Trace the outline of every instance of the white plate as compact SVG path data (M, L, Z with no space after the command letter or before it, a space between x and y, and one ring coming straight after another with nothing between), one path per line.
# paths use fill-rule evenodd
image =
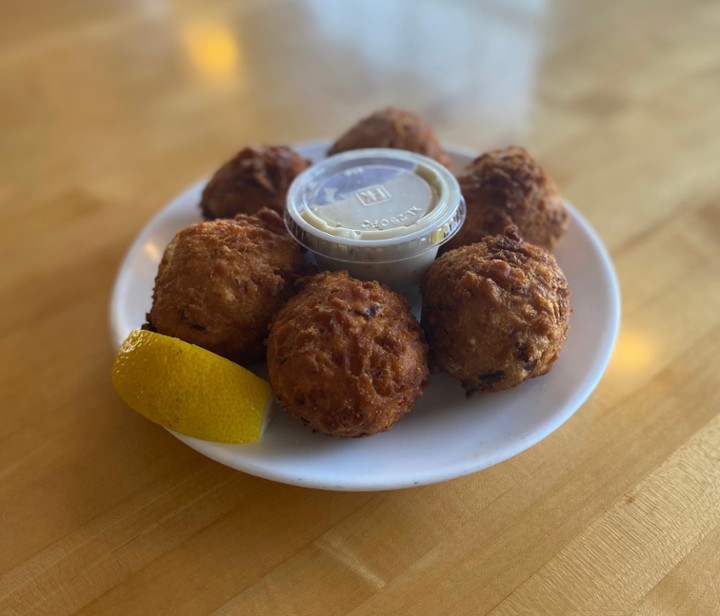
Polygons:
M613 267L605 248L587 221L569 203L570 229L555 253L567 277L572 293L573 310L569 333L560 357L549 374L528 381L513 389L466 398L459 383L444 375L434 374L418 405L388 432L361 439L336 439L312 432L277 408L260 444L232 445L208 442L172 433L195 450L223 464L251 474L284 483L334 490L387 490L429 484L463 476L497 464L529 448L558 428L583 404L597 384L607 364L616 339L620 314L619 290ZM175 198L148 223L131 247L119 271L111 302L110 322L114 344L118 347L130 331L144 324L146 311L150 308L154 279L164 247L178 229L201 220L198 202L205 181L200 181ZM328 143L316 142L295 147L304 155L314 160L323 157ZM455 149L450 151L456 170L472 159L472 152Z

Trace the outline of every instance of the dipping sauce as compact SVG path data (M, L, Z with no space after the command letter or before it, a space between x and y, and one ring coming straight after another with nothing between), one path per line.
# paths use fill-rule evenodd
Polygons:
M342 153L319 162L299 175L289 189L285 215L285 221L289 231L300 244L313 252L320 268L333 270L347 269L353 277L384 282L400 289L415 287L435 257L439 246L452 237L464 222L465 207L456 178L442 165L431 159L418 154L394 149L364 149Z

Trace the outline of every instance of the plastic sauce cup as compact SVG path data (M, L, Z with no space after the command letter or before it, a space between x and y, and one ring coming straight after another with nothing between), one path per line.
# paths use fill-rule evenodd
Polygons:
M313 253L320 268L334 270L344 269L357 278L384 282L397 289L407 289L418 286L426 270L435 258L439 247L458 231L465 219L465 205L457 180L447 168L430 158L410 152L393 149L362 149L342 153L322 160L301 173L289 188L285 213L285 224L296 241Z

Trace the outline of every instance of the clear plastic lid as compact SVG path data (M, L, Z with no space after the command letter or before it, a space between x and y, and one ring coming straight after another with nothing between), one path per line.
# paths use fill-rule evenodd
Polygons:
M436 248L453 236L463 223L465 216L465 207L457 181L449 170L434 160L415 153L394 149L362 149L339 154L320 161L299 175L289 189L285 217L288 230L300 244L319 255L351 262L389 262L411 258L431 248Z

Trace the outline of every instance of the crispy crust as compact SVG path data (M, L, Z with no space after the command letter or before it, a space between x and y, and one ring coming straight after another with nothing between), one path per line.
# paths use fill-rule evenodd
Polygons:
M465 223L458 233L442 249L442 253L478 241L484 236L503 233L506 227L515 224L524 240L551 250L566 233L568 226L568 215L562 198L554 182L526 150L515 145L483 154L470 163L457 178L467 205L467 215Z
M266 209L253 216L241 215L234 219L199 223L180 230L166 248L156 276L152 307L147 316L148 328L198 345L240 363L249 363L262 360L264 352L264 341L271 319L294 291L294 283L297 278L310 272L298 246L286 232L282 219L274 211Z
M422 154L436 160L449 168L450 160L448 156L442 149L431 128L416 115L407 111L392 107L388 107L360 120L335 142L328 151L328 156L346 151L367 148L390 148L406 150Z
M422 322L430 346L432 361L437 368L460 380L468 395L478 391L494 391L512 387L529 378L547 373L558 357L568 329L570 312L570 292L564 274L549 251L521 240L515 229L511 228L503 235L485 237L479 242L448 252L435 261L425 276L422 286Z
M284 210L288 188L297 175L312 164L287 146L265 146L247 147L217 170L203 191L200 207L204 218L209 220L217 218L232 218L239 214L254 214L264 207L268 207L281 214Z
M357 437L387 430L407 412L419 398L428 378L427 348L422 330L402 297L380 283L353 279L345 272L326 272L308 279L304 288L281 309L272 324L267 344L267 363L270 382L279 401L290 415L303 421L313 429L333 436Z

